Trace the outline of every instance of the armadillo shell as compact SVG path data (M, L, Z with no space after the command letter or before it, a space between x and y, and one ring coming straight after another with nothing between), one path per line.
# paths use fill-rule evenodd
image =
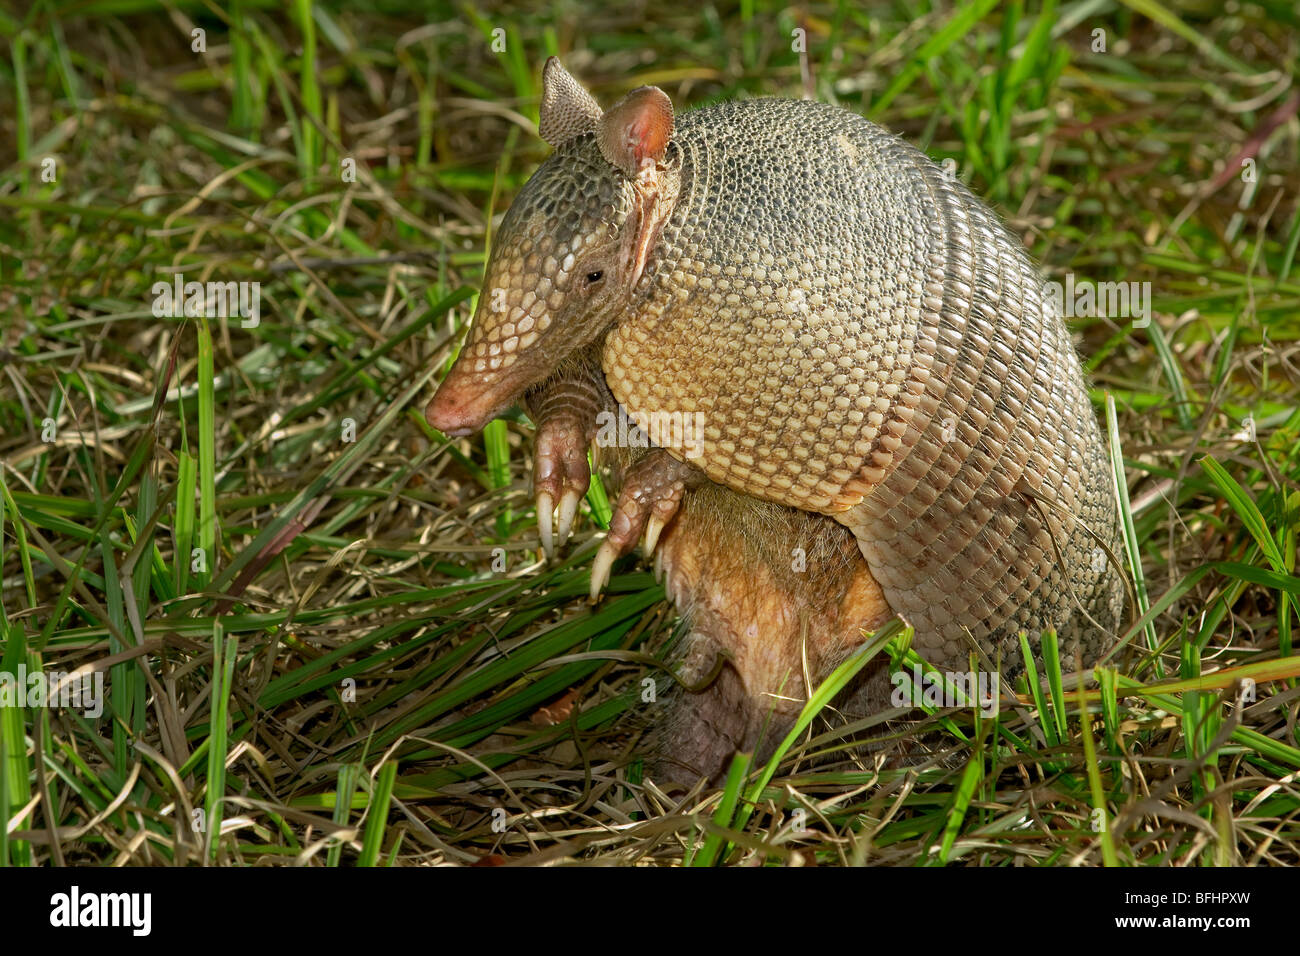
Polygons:
M860 117L825 104L758 99L714 106L681 115L673 142L681 168L680 196L646 269L639 309L619 321L605 341L603 364L612 393L637 418L698 413L704 427L697 464L711 479L743 494L833 516L852 530L891 607L916 629L915 647L934 664L965 661L972 646L1018 659L1014 636L1023 628L1033 639L1050 626L1062 635L1065 651L1094 659L1120 622L1122 585L1101 544L1114 550L1119 537L1109 471L1077 357L1060 314L1028 256L987 207L913 147Z

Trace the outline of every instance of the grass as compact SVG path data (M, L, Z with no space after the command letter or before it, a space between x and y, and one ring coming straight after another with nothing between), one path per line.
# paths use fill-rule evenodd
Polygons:
M655 864L1293 865L1300 862L1296 535L1300 517L1300 228L1295 9L1272 1L1216 15L1146 0L1027 3L738 5L645 11L646 21L597 5L524 15L488 3L383 4L366 14L332 2L48 1L1 14L0 143L0 670L92 668L107 675L102 717L67 708L0 706L0 865L413 865L521 862ZM835 687L874 654L920 665L902 632L882 631L818 690L775 757L759 767L740 754L722 788L670 795L645 778L639 756L677 626L660 588L632 561L620 564L600 605L586 604L587 570L610 503L597 481L564 561L542 563L528 493L529 425L518 415L473 439L448 441L421 414L472 310L494 221L547 150L534 136L540 64L554 52L607 103L640 83L660 84L680 105L762 94L817 95L895 128L994 202L1050 275L1153 283L1152 323L1086 318L1073 322L1114 459L1135 619L1085 687L1048 638L1015 703L992 717L919 705L856 718L833 709ZM261 323L152 314L153 284L185 279L261 282ZM901 736L927 740L935 758L903 771L850 756L847 741Z

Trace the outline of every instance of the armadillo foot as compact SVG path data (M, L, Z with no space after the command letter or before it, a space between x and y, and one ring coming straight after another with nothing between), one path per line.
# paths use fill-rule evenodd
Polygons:
M628 469L612 518L608 533L593 562L591 582L591 597L595 599L608 581L614 561L632 550L644 531L646 558L652 555L661 533L677 512L686 490L702 481L702 475L692 466L679 461L662 449L655 448Z
M539 533L542 545L548 559L553 556L556 544L562 547L567 539L579 504L589 487L590 471L587 456L587 440L584 426L576 418L563 416L544 419L538 424L533 471ZM552 527L558 500L558 522Z

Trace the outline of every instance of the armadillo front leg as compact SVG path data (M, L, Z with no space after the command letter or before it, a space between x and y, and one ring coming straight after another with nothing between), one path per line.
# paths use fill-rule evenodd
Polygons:
M590 485L590 469L587 456L588 448L597 431L597 417L600 411L613 403L601 377L584 367L546 382L524 399L536 426L533 478L539 533L547 558L553 557L556 536L552 531L558 532L558 544L562 547L566 541L579 505Z
M662 448L653 448L629 468L610 522L609 532L593 562L591 578L591 597L596 598L607 581L614 561L632 550L644 530L646 541L645 554L647 558L652 554L661 532L678 511L685 491L702 483L706 478L692 466L677 460Z

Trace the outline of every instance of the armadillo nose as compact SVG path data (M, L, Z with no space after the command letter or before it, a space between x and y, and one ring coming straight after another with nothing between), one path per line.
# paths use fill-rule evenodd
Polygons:
M476 407L472 396L463 396L443 385L426 407L426 419L435 428L449 436L456 437L465 437L481 429L486 423L486 419L481 420L482 412Z
M455 380L456 372L454 368L425 409L426 418L433 427L452 437L464 437L479 431L508 407L509 401L502 402L502 392L480 382L466 381L462 378Z
M470 423L466 421L463 410L444 398L444 390L440 390L427 405L425 413L427 421L435 428L449 436L462 437L472 434L475 430Z

